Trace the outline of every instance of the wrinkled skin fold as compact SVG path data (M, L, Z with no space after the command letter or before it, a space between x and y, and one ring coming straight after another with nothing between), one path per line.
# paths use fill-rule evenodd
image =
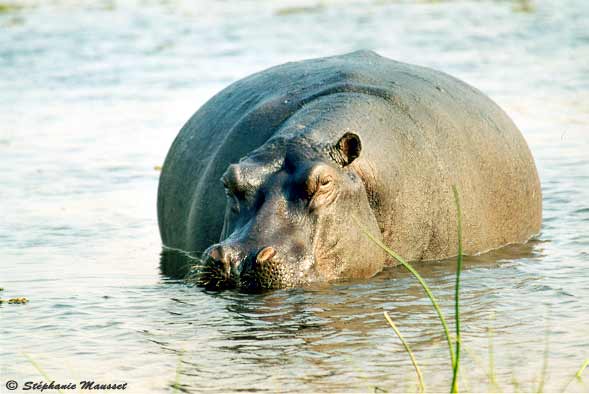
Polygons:
M410 260L441 259L455 254L456 237L455 214L451 192L454 183L462 193L466 254L479 253L511 243L523 243L539 231L541 222L541 198L540 185L533 158L519 130L501 109L479 91L443 73L386 59L372 52L356 52L347 55L290 63L263 71L230 85L199 109L185 125L171 147L162 170L158 194L158 216L163 245L200 255L198 282L209 288L237 288L247 291L296 286L345 278L368 278L379 272L388 261L382 251L363 235L360 225Z

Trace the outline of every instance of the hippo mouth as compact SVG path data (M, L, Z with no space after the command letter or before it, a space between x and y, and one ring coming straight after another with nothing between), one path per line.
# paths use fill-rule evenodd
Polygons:
M209 290L216 290L237 289L244 292L258 292L273 289L297 286L302 284L304 275L295 275L294 262L288 262L286 258L278 259L276 250L271 247L266 247L256 253L250 253L240 262L228 264L209 253L202 256L201 263L193 266L187 276L187 280ZM298 280L293 280L298 276Z

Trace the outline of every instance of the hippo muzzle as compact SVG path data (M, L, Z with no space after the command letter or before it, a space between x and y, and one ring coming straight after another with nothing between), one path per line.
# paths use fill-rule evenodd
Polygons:
M289 258L285 253L279 253L274 247L268 246L261 249L256 249L245 254L235 247L228 245L218 244L212 246L204 252L202 257L203 267L198 282L209 289L217 289L238 288L244 291L257 291L265 289L289 287L303 283L307 275L303 275L302 265L300 260Z

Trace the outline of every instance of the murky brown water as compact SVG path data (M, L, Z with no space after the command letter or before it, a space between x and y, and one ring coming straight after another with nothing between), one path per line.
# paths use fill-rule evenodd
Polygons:
M45 380L25 355L30 355L51 378L63 383L82 380L128 382L128 393L169 392L176 379L184 392L237 391L359 392L416 390L414 374L406 354L381 313L387 310L414 349L430 391L447 391L450 379L448 355L436 316L416 281L401 268L389 269L371 280L341 283L315 288L275 291L265 294L209 293L166 278L159 271L160 242L157 229L155 203L158 174L152 167L161 164L172 140L186 119L214 93L236 79L277 63L368 48L395 59L430 66L450 73L485 91L511 115L525 135L536 158L544 191L544 226L537 241L467 260L463 276L463 339L468 351L463 360L461 388L476 391L497 390L488 383L488 344L493 343L497 380L502 390L537 390L547 337L549 345L545 391L561 390L589 354L589 85L589 2L582 0L530 1L530 12L522 12L524 2L498 1L286 1L198 2L170 1L104 1L87 7L64 1L44 2L20 9L0 8L0 282L3 297L24 296L30 299L29 305L0 305L0 388L8 381ZM454 262L416 264L437 295L446 313L452 317ZM573 382L568 391L589 391L589 384Z

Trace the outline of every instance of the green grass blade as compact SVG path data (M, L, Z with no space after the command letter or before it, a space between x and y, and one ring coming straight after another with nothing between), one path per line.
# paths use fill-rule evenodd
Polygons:
M581 376L584 371L589 365L589 359L587 359L580 368L575 374L572 379L568 382L562 390L562 392L565 392L570 384L575 380L577 380L581 381Z
M545 341L545 345L543 357L543 364L542 369L540 375L537 391L539 393L543 393L544 389L545 382L548 369L549 347L550 325L549 327L550 317L550 312L549 312L546 320Z
M582 366L577 372L575 375L575 376L577 379L581 379L581 376L583 372L589 365L589 359L587 359Z
M363 227L361 223L355 218L354 219L364 234L388 254L395 259L416 278L424 290L426 294L432 303L433 306L438 315L440 321L442 325L448 344L452 366L452 368L454 367L455 357L449 329L443 314L436 299L431 291L429 287L419 273L414 268L395 252L384 244Z
M511 381L513 388L513 392L518 393L520 392L520 386L521 386L513 371L512 372Z
M182 357L184 352L181 350L178 354L178 358L176 367L175 376L174 382L172 386L173 388L173 394L177 394L180 387L180 381L182 362Z
M457 225L458 245L457 266L455 290L455 317L456 339L455 344L456 348L455 355L455 359L453 363L453 375L451 388L451 392L454 393L458 392L458 375L460 360L461 341L460 330L460 309L459 305L460 283L460 276L462 268L463 258L462 235L462 215L458 190L454 184L452 187L457 213Z
M35 360L29 355L25 353L22 353L36 370L44 377L47 382L49 382L53 381ZM59 389L56 390L61 394L63 394L63 391Z
M385 310L384 316L387 321L393 330L400 340L409 356L416 372L418 380L419 386L419 393L425 393L425 387L422 374L420 369L417 363L413 353L410 348L410 347L386 311Z
M490 385L494 388L497 387L497 383L495 371L494 354L493 335L493 331L492 327L488 327L487 331L488 333L488 341L489 363L488 377Z

